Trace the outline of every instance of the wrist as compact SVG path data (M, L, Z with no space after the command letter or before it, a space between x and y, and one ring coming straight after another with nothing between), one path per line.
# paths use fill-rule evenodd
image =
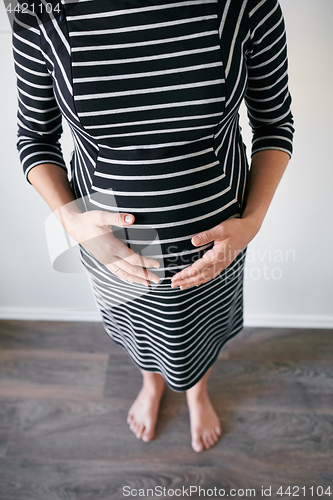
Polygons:
M262 217L257 214L247 214L245 210L242 216L242 220L246 223L249 229L249 230L253 236L251 237L254 237L259 231L261 227L264 217Z
M53 212L64 228L70 235L72 237L77 241L79 241L78 228L79 230L82 213L79 208L75 200L62 206Z

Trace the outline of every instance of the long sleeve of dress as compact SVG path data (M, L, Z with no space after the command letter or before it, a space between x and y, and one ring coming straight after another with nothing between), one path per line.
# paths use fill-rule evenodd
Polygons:
M54 164L67 170L63 157L59 141L62 131L61 114L54 96L52 78L49 72L42 52L40 40L40 32L36 16L32 11L21 11L16 14L13 27L13 49L18 92L18 138L17 147L20 155L20 159L26 176L33 167L43 163L49 163Z
M248 85L245 96L249 120L253 131L252 154L265 149L275 149L287 152L291 157L292 151L292 142L294 130L293 125L293 119L290 108L291 99L288 87L288 67L285 25L281 8L277 0L249 0L249 17L251 38L250 43L250 49L247 54Z

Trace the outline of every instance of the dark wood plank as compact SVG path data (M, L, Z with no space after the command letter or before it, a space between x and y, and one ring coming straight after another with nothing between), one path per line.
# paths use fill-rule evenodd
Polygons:
M325 411L333 413L333 371L332 364L328 362L317 363L301 362L250 361L236 360L225 360L221 359L215 364L209 381L210 393L221 408L244 408L260 410L271 409L278 412L291 410L300 411Z
M220 358L235 359L269 360L318 361L333 361L333 329L316 329L294 328L253 328L247 327L227 343L221 351Z
M289 497L276 494L281 485L285 489L290 486L306 487L305 493L296 498L307 500L318 500L318 495L312 496L311 487L332 485L333 475L328 476L323 484L322 478L314 473L311 477L301 472L296 476L291 470L279 471L263 469L255 471L241 468L242 462L238 468L230 467L226 464L211 467L197 466L186 467L181 464L165 465L155 464L154 469L138 464L119 464L106 461L67 461L41 460L34 458L29 461L7 460L0 459L0 492L2 500L47 500L120 500L127 497L123 493L133 491L133 495L126 498L139 498L140 490L146 494L146 498L157 500L163 498L170 500L173 496L171 492L180 489L184 494L180 498L206 499L224 497L212 497L210 490L216 489L217 493L223 488L227 494L231 489L242 490L237 498L266 498L261 496L262 488L272 488L272 494L269 498L276 500ZM255 495L250 496L250 490L245 497L245 490L255 489ZM192 494L190 498L190 487L192 487Z
M61 398L100 400L102 396L108 356L103 354L78 353L54 350L7 350L0 351L0 398L48 398L52 397Z
M4 457L7 451L9 437L17 418L18 412L18 404L14 401L2 401L1 400L0 409L0 457Z
M0 320L0 349L54 349L79 352L102 353L108 352L113 345L113 343L107 335L101 323L95 322L64 322L30 321Z
M125 399L131 401L136 397L142 385L142 379L141 374L137 367L129 358L123 349L119 347L121 352L117 352L117 356L112 353L109 357L106 373L104 391L104 398L107 399L118 399L116 398Z

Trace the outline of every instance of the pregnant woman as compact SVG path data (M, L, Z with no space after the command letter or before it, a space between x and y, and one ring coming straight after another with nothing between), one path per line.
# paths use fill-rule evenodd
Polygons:
M107 334L126 350L143 375L143 387L129 411L128 424L136 437L148 441L153 439L165 382L173 390L186 393L190 416L192 447L197 453L213 446L221 435L220 422L207 393L207 381L212 367L225 343L241 331L243 324L243 271L247 245L258 232L292 152L293 123L288 86L286 40L283 16L278 0L69 0L42 2L21 3L14 24L13 42L19 101L18 149L26 177L43 197L71 236L80 244L82 261L87 270ZM251 169L248 164L239 124L239 107L245 98L253 136ZM62 116L72 131L74 149L69 173L64 163L59 142Z

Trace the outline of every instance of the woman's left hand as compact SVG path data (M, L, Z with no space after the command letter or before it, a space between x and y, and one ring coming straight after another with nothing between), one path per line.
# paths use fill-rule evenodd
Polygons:
M193 237L191 241L193 245L199 247L205 245L210 242L214 241L214 246L209 250L199 259L194 263L172 277L171 282L171 287L175 288L179 286L181 290L208 282L217 276L232 263L236 257L256 235L259 229L252 221L246 218L230 218L211 229L198 234Z

